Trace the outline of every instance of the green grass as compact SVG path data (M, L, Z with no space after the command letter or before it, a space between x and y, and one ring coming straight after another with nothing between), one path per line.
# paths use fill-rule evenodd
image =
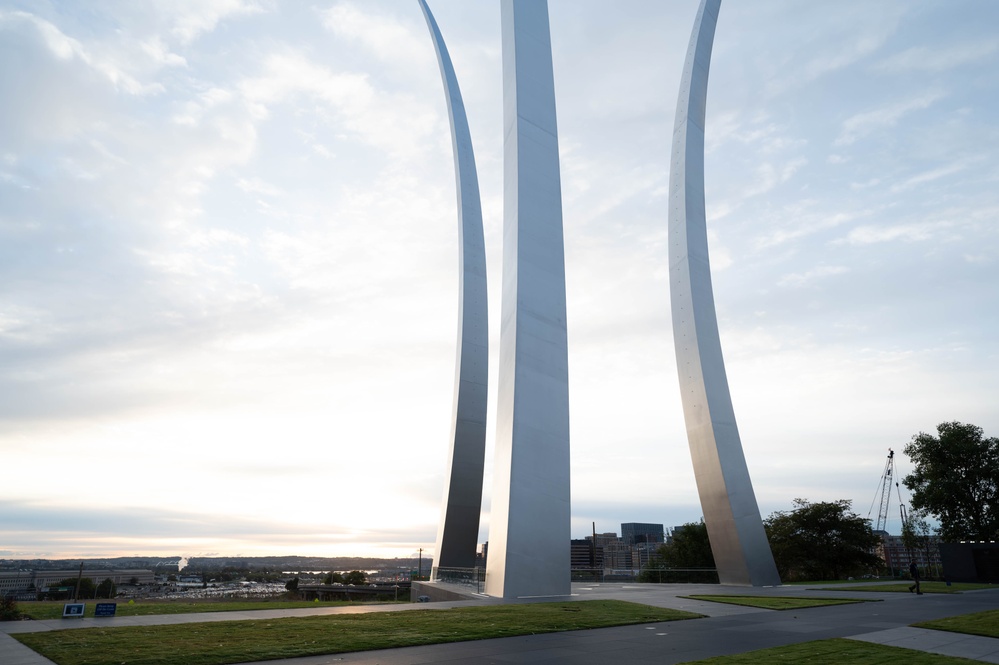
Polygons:
M929 581L921 583L920 588L925 593L936 593L947 594L960 593L964 591L986 589L998 589L999 585L989 584L963 583L953 583L949 586L943 582ZM903 581L896 584L889 584L865 586L850 586L849 591L882 592L899 592L908 593L908 588L912 585L912 581ZM815 589L827 591L836 589Z
M605 600L473 607L438 610L419 610L263 620L250 620L141 627L95 628L17 634L13 637L60 665L211 665L452 642L696 618L701 615L620 601Z
M782 585L797 586L803 586L821 584L843 584L854 583L854 580L848 580L839 579L835 580L819 580L797 581L782 581Z
M912 624L916 627L924 628L999 638L999 610L991 610L982 612Z
M690 662L686 665L760 665L774 663L807 663L811 665L882 665L886 663L904 663L908 665L953 665L977 663L978 661L923 652L907 649L845 639L828 639L760 650L728 656L723 656Z
M727 595L689 595L684 598L747 606L775 610L786 610L835 605L869 602L864 600L841 598L806 598L784 597L743 596Z
M96 607L96 603L117 602L116 616L136 616L260 610L265 609L287 609L325 607L333 607L393 603L394 601L373 602L327 601L314 602L306 601L270 601L190 600L166 601L162 600L125 602L101 600L82 601L86 603L85 616L93 617ZM36 620L57 619L62 618L63 606L68 601L29 601L18 603L18 609L24 614Z

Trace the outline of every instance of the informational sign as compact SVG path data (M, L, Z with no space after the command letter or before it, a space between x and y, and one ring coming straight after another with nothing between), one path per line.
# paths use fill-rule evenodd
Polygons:
M83 618L85 609L85 603L68 603L64 605L63 618Z
M96 603L94 617L114 617L116 612L116 603Z

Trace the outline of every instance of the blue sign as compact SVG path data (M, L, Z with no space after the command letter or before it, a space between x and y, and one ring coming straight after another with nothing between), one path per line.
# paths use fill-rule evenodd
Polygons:
M94 617L114 617L116 612L116 603L96 603Z
M68 603L64 605L63 618L82 618L84 615L85 607L85 603Z

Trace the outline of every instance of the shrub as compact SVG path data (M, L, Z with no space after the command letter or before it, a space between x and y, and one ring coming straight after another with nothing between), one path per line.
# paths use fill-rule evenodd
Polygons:
M19 620L22 618L22 614L19 610L16 602L14 598L4 597L0 599L0 621L10 621Z

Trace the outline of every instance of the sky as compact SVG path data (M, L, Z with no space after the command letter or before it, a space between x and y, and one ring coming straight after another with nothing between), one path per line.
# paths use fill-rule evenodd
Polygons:
M416 0L188 0L67 2L0 0L0 558L241 555L388 556L433 555L448 453L457 327L457 225L451 141L435 51ZM853 501L855 513L870 517L889 447L896 450L898 477L912 470L901 449L915 435L946 421L971 422L999 436L999 3L977 0L804 3L797 0L725 0L719 16L708 89L705 172L710 253L721 338L742 441L762 514L791 509L794 498ZM566 251L573 537L619 530L622 522L681 524L701 519L682 416L672 341L666 251L668 170L678 85L697 2L552 0L549 4L556 90ZM452 56L468 114L482 194L490 300L490 417L480 542L488 539L499 335L502 235L502 87L499 2L428 0Z

